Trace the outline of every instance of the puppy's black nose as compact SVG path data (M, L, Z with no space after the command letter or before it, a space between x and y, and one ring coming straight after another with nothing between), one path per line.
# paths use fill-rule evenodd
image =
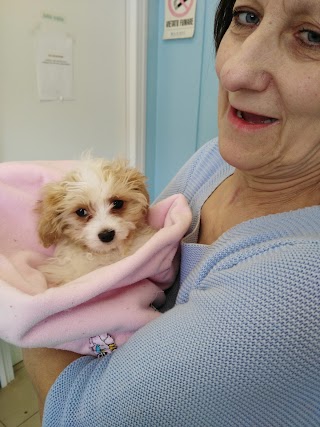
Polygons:
M98 235L99 239L103 242L106 243L111 242L114 238L115 235L115 231L113 230L102 230Z

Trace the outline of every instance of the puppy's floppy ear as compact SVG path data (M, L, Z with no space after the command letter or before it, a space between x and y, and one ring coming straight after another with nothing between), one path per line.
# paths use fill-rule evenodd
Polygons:
M146 209L149 205L149 194L147 188L146 181L147 179L145 175L135 168L127 167L124 173L125 180L127 185L130 190L136 193L136 197Z
M39 200L35 209L39 215L38 228L38 233L41 241L44 247L48 247L56 243L61 237L63 230L63 226L61 218L62 206L65 194L65 187L60 183L49 183L42 188L42 200Z
M136 191L144 195L146 199L146 200L148 206L150 201L149 197L149 194L147 188L146 182L147 178L141 172L133 170L130 181L135 190Z

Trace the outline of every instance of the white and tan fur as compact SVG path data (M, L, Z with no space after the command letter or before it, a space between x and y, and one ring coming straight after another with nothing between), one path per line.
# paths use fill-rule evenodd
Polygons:
M70 172L60 181L46 184L42 190L42 199L38 202L36 210L39 214L38 231L42 244L46 247L56 245L54 256L38 269L45 275L49 286L56 286L64 284L100 267L113 263L132 254L148 240L156 231L147 225L147 216L149 204L149 197L145 182L145 176L136 169L130 167L123 161L108 161L101 159L88 159L80 162L81 166L76 170Z

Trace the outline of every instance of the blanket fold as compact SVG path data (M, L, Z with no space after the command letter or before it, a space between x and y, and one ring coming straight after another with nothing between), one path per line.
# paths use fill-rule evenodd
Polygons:
M0 204L2 213L0 227L0 337L6 341L21 347L51 347L67 349L83 354L100 355L110 352L126 341L131 334L148 322L161 314L153 308L152 304L161 304L164 300L164 290L171 285L177 273L179 246L180 241L188 229L191 221L191 212L184 196L177 194L151 207L148 220L150 225L160 230L134 254L113 264L98 269L60 287L48 288L44 276L37 269L47 256L52 256L54 248L45 249L39 242L36 230L37 217L33 210L41 187L44 183L58 179L68 170L76 166L76 162L51 161L53 162L13 162L0 164Z

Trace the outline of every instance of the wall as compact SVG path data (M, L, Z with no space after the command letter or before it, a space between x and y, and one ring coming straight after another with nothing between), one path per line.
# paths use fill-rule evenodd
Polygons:
M146 165L145 167L148 178L148 186L151 198L153 200L156 186L155 179L155 173L156 161L155 157L156 153L157 131L157 102L158 80L158 57L159 35L159 3L163 8L163 2L156 0L149 0L148 7L148 30L147 53L147 88L146 111L146 144L145 151Z
M78 158L83 151L93 148L93 154L108 157L126 154L126 127L127 123L126 100L127 91L126 74L126 1L100 0L91 1L87 0L1 0L0 7L0 161ZM38 28L45 29L52 29L70 34L74 41L74 101L56 102L41 102L38 97L35 58L35 40ZM42 18L44 13L63 17L64 21L53 23ZM11 349L13 364L21 360L21 351L13 346Z
M119 153L125 153L125 128L126 124L125 95L125 1L101 0L35 0L31 1L19 0L0 0L0 56L1 60L0 107L0 161L18 160L78 158L81 152L92 147L94 154L112 157ZM40 24L43 29L53 25L57 30L72 34L74 41L74 101L54 102L40 102L38 98L34 46L37 28ZM63 17L64 21L53 24L42 18L44 12Z
M202 144L217 135L217 113L216 106L218 85L214 70L214 63L215 57L213 39L213 26L215 9L217 4L217 0L197 0L195 36L191 39L171 40L162 40L164 24L164 5L165 1L149 0L148 70L147 99L147 149L146 153L147 163L146 169L152 197L156 197L184 163Z

